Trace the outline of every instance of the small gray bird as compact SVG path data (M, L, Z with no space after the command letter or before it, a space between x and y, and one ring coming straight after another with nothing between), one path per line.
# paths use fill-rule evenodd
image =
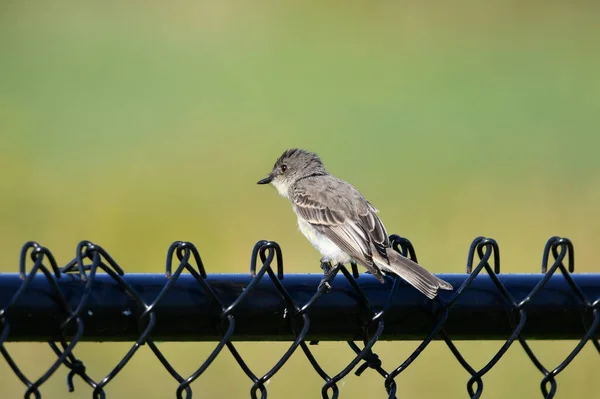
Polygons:
M452 285L432 274L416 263L404 257L392 249L384 225L376 214L378 210L352 185L332 175L328 172L317 154L300 149L288 149L278 158L270 174L257 184L272 183L281 195L289 199L297 216L299 228L311 243L322 255L321 263L343 263L355 262L362 265L383 283L384 279L382 273L393 273L401 277L429 298L435 298L438 289L453 290Z

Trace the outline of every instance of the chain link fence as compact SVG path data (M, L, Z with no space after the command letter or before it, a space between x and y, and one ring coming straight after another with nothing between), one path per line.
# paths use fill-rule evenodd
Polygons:
M544 247L541 274L501 274L499 248L494 239L477 237L470 246L465 274L443 275L456 289L429 300L398 278L389 278L387 284L380 284L373 276L358 273L358 267L333 266L329 281L323 281L320 275L284 275L282 252L278 244L270 241L258 241L251 254L250 275L207 275L197 248L189 242L174 242L168 250L165 275L128 275L104 249L88 241L79 243L74 259L60 268L49 249L33 242L26 243L22 249L18 274L0 274L0 352L16 376L25 386L25 398L42 398L42 385L62 366L68 368L67 387L72 393L76 376L92 388L94 398L106 398L105 388L129 362L142 345L147 345L178 385L174 393L176 398L192 398L191 384L202 375L226 348L251 382L250 398L268 398L267 384L299 348L323 381L322 391L313 397L339 398L339 382L352 372L360 377L368 368L381 376L381 392L373 392L373 397L397 398L397 379L434 340L443 340L469 376L466 386L469 398L480 398L483 392L483 378L502 358L512 344L518 342L541 375L541 398L553 398L557 390L557 377L590 341L600 354L600 274L575 275L573 244L566 238L552 237ZM91 377L93 367L75 355L76 345L84 341L135 341L123 358L103 377ZM215 341L214 348L191 375L180 375L155 343L162 340L179 341ZM47 341L57 357L39 378L32 379L24 374L5 346L8 341ZM263 375L256 375L234 345L234 341L291 341L283 356ZM355 357L338 373L326 372L310 349L321 340L346 341ZM557 367L549 368L538 359L526 339L578 339L577 345ZM476 369L463 357L454 342L458 339L501 339L505 342L483 367ZM406 358L385 366L377 355L375 343L384 340L418 339L422 343ZM417 262L416 252L409 240L393 234L391 241L394 249Z

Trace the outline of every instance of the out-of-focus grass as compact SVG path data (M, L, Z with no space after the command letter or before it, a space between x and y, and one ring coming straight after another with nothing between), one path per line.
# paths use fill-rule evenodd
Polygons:
M251 245L263 237L281 242L289 272L315 271L319 256L298 233L290 206L271 189L255 185L285 148L299 146L319 152L332 172L354 183L379 209L389 231L406 235L415 243L422 263L434 272L462 272L469 241L477 235L493 236L501 243L504 272L536 272L545 239L554 234L571 236L577 248L577 268L581 271L597 270L592 254L600 237L598 204L600 200L599 135L600 56L597 50L599 8L591 3L568 5L557 2L463 2L453 5L356 2L302 7L287 3L214 2L210 4L143 2L87 4L68 1L56 4L4 2L0 12L0 270L14 272L21 243L33 239L51 248L61 262L72 258L76 242L86 238L105 246L128 272L161 272L167 245L178 239L195 241L210 272L246 272ZM433 344L399 380L401 395L411 397L463 397L467 376L442 344ZM171 396L176 386L145 347L107 389L112 396ZM486 377L486 398L534 398L540 377L516 346ZM223 355L194 386L208 397L246 397L250 384L228 355ZM321 382L299 354L268 385L273 397L317 397ZM559 397L586 397L600 388L592 373L592 351L585 351L560 377ZM126 344L82 344L78 351L94 377L106 372L126 350ZM36 376L52 359L51 352L34 343L8 345L25 370ZM174 363L190 371L209 354L210 344L164 344ZM243 353L258 370L266 371L287 344L242 344ZM362 378L347 377L341 396L361 398L383 388L381 379L367 372ZM398 365L416 343L378 343L388 369ZM326 343L317 352L331 373L344 367L343 344ZM483 365L500 343L460 343L475 365ZM0 361L0 380L6 397L22 396L23 389L6 364ZM539 352L555 364L563 358L573 343L538 343ZM63 371L43 386L44 397L63 397ZM79 385L74 397L89 397L89 390Z

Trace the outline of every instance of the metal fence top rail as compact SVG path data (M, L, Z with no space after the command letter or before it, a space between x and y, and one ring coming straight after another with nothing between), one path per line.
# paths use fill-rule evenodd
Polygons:
M156 318L151 337L159 341L213 341L222 339L219 323L223 310L236 302L255 278L240 274L210 274L204 280L223 305L213 302L211 295L189 274L179 275L166 292L161 294L170 280L163 274L129 274L121 277L126 287L139 294L141 303L108 274L97 274L86 293L86 282L78 275L64 275L55 282L70 309L76 309L83 300L86 306L79 316L86 327L80 341L136 341L149 305L162 296L151 309ZM323 275L315 274L288 274L279 282L290 298L284 297L269 278L260 279L247 296L228 312L235 318L236 324L231 341L293 341L296 337L291 327L293 315L314 296ZM438 300L431 301L407 284L401 281L392 296L393 280L383 285L372 275L362 274L356 281L373 312L384 310L385 327L378 340L422 340L435 326L446 304L452 300L453 292L441 292ZM504 340L509 337L518 318L517 308L502 295L489 275L480 273L453 303L444 322L444 329L454 340ZM579 339L593 318L583 302L578 299L563 275L553 275L535 296L531 297L523 308L527 315L527 321L521 334L528 339ZM54 287L42 273L31 280L27 290L11 307L7 319L12 327L6 341L47 341L59 339L61 331L70 340L77 330L74 322L62 331L61 326L68 314L54 298ZM331 292L322 295L308 307L306 313L310 319L310 328L304 338L308 340L341 341L356 339L362 336L361 304L354 287L344 276L338 276L333 280ZM543 274L498 275L498 280L516 303L523 301L544 278ZM0 308L6 308L23 283L19 274L0 274ZM600 274L572 275L573 281L587 298L600 298ZM439 276L459 288L470 276L466 274L446 274ZM296 305L288 308L287 299ZM439 334L433 339L443 339Z

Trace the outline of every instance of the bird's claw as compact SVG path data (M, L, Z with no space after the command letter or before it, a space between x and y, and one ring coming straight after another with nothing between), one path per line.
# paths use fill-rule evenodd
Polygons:
M326 293L330 293L332 289L330 282L331 279L335 277L335 273L332 264L328 261L321 259L321 269L323 270L324 276L320 283L319 282L318 290Z
M321 259L321 268L323 271L324 275L326 275L331 272L331 271L333 268L330 261L326 261L323 259Z
M332 288L332 287L327 277L329 276L327 276L323 278L319 284L318 289L318 291L321 291L327 294L331 292Z

